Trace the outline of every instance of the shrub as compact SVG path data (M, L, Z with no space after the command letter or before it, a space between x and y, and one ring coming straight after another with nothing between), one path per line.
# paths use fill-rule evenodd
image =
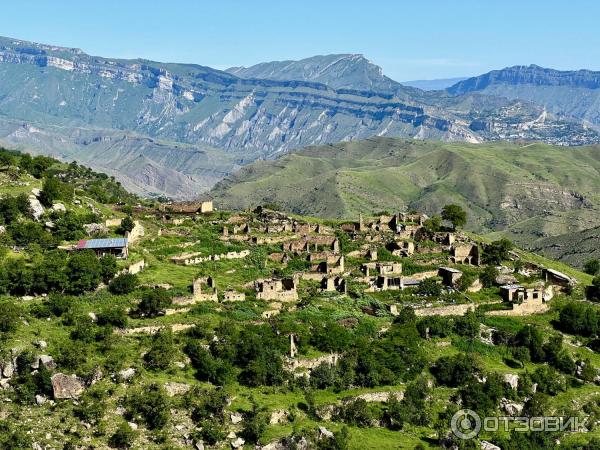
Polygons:
M110 281L108 288L110 292L116 295L123 295L128 294L134 291L138 286L138 279L136 275L127 273L119 275Z
M131 427L128 423L124 422L118 428L115 432L109 439L109 444L112 448L123 449L129 449L133 444L135 440L136 433Z
M128 411L132 414L141 416L149 429L162 429L167 423L169 419L169 405L170 403L164 388L157 384L150 384L128 394L125 400L125 404Z
M97 314L97 322L99 326L104 326L108 325L120 328L126 328L128 320L127 314L124 307L116 306L112 306L106 308Z
M439 358L431 369L431 372L439 383L451 387L458 387L473 379L474 375L480 370L472 355L468 355L461 353L453 356L446 356Z
M168 328L157 332L152 338L152 344L150 349L144 356L144 360L148 368L154 370L164 370L168 369L172 362L174 355L174 351L175 345L172 331Z
M171 299L168 292L164 289L160 288L158 289L148 290L143 293L141 300L138 306L137 313L142 316L149 317L155 317L163 313L166 308L171 304Z
M9 300L5 300L0 303L0 311L2 312L0 315L0 333L10 333L15 331L18 326L20 313L20 309L17 304Z

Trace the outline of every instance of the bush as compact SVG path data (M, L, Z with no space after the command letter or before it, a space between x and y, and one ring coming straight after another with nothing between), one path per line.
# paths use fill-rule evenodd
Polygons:
M128 423L124 422L119 427L115 432L109 439L109 444L112 448L123 449L129 449L133 445L136 436L136 432L132 429Z
M20 310L16 303L9 300L5 300L0 303L0 311L2 312L0 315L0 333L9 333L13 332L17 329L19 322Z
M584 272L590 275L595 275L600 274L600 260L598 259L594 259L587 261L584 266Z
M377 412L364 399L358 398L360 399L352 400L339 407L337 414L340 420L350 425L361 427L370 427L373 420L378 418Z
M493 266L486 266L480 275L480 280L483 286L487 288L494 286L496 279L499 274L498 270Z
M200 429L199 436L204 443L210 445L214 445L220 441L222 441L226 436L223 425L219 421L212 419L208 419L200 422Z
M119 328L126 328L128 320L127 314L124 308L119 306L112 306L106 308L97 314L97 322L99 326L107 326L105 325L113 326Z
M119 228L119 233L124 235L128 232L132 231L135 225L134 221L133 220L130 216L126 216L126 217L122 219L121 224Z
M150 384L128 394L125 400L125 404L128 411L132 414L141 416L149 429L162 429L167 423L169 419L169 405L170 403L164 388L157 384Z
M416 290L417 294L420 295L430 297L438 297L441 295L442 289L441 285L433 278L427 278L420 283Z
M174 357L174 352L175 344L172 331L168 328L157 332L152 338L152 344L150 349L144 356L144 360L148 368L152 370L167 370L171 364Z
M446 356L439 358L431 369L433 375L440 384L451 387L458 387L473 379L474 375L479 372L479 367L472 355L468 355L462 353L452 356Z
M247 413L245 417L242 435L246 441L255 444L259 443L266 430L269 420L268 414L265 408L260 408L254 399L251 399L252 403L252 410Z
M123 295L128 294L134 291L138 286L138 277L133 274L125 273L119 275L110 281L108 288L110 292L116 295Z
M137 313L138 314L145 317L156 317L164 312L164 311L171 303L169 292L162 288L157 289L149 290L143 293L141 300L138 306Z

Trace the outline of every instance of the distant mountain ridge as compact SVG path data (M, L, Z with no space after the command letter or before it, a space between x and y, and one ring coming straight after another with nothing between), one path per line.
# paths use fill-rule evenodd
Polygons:
M463 81L467 79L467 77L458 77L454 78L440 79L423 80L419 80L405 81L401 82L402 85L416 88L427 91L436 90L443 90L455 85L457 83Z
M392 136L449 141L483 142L497 140L537 140L564 145L579 145L600 142L600 133L567 116L552 113L531 102L471 93L459 95L439 91L427 92L401 85L385 76L380 68L360 55L336 55L320 56L297 62L268 63L245 69L230 69L244 77L198 65L166 63L137 59L133 60L113 59L88 55L81 50L28 42L0 37L0 143L80 161L98 170L108 170L134 191L148 195L164 195L182 198L194 197L237 168L258 159L268 159L308 146L364 139L375 136Z
M519 99L533 102L545 107L552 113L568 115L582 120L591 125L600 126L600 71L581 70L569 71L562 71L545 68L535 65L516 66L494 71L459 82L446 90L453 95L462 95L475 92L487 95L499 96L511 99Z

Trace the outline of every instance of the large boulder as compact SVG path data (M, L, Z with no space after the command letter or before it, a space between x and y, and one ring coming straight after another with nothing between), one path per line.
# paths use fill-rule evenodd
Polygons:
M44 213L46 211L41 203L35 196L31 195L29 198L29 202L32 215L35 220L39 220Z
M54 397L56 399L78 399L85 389L85 386L82 380L73 375L66 375L61 373L57 373L51 377Z
M66 208L64 204L62 203L56 203L52 205L52 209L55 211L60 212L66 212Z
M39 355L34 361L31 365L32 370L33 369L39 369L41 365L42 366L43 366L47 369L52 369L56 368L56 364L52 356L46 355Z

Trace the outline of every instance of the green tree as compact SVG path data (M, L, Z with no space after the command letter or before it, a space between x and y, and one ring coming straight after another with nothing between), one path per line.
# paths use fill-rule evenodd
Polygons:
M510 240L503 238L488 245L484 247L483 254L483 261L488 264L500 265L503 261L509 259L509 253L514 247L513 243Z
M74 294L79 294L96 289L102 280L101 266L98 259L93 251L89 250L78 250L72 254L67 264L67 271L69 278L69 282L68 291Z
M44 180L42 190L39 199L42 204L47 207L51 207L54 201L59 200L68 201L68 202L72 201L74 193L74 188L70 185L62 182L55 177L49 177Z
M495 266L486 266L480 274L479 278L483 286L487 288L493 287L499 274L498 270Z
M108 284L118 271L117 258L113 255L104 255L104 256L100 258L100 268L102 280L105 284Z
M174 352L175 344L172 332L170 328L166 328L153 335L150 349L144 356L144 361L147 367L152 370L165 370L169 368L172 363L175 354Z
M595 275L600 274L600 260L598 259L594 259L587 261L584 266L584 270L587 274L591 275Z
M134 291L137 287L139 283L137 275L128 273L124 273L117 276L109 282L108 288L110 292L116 295L121 295L128 294Z
M446 220L452 223L454 230L465 225L467 221L467 215L463 208L458 205L454 204L448 204L443 207L441 215L442 219Z
M19 323L20 309L17 304L10 300L5 300L0 303L0 311L3 311L0 315L0 333L5 333L5 334L14 332L17 328Z
M127 216L122 219L121 224L119 228L119 232L124 235L125 233L130 232L132 231L135 225L135 224L131 216Z
M591 301L598 302L600 302L600 275L599 275L595 277L594 278L591 285L586 288L586 294L587 298Z
M164 311L171 303L171 298L167 290L160 288L148 290L143 293L142 297L137 309L137 314L146 317L156 317L164 312Z

